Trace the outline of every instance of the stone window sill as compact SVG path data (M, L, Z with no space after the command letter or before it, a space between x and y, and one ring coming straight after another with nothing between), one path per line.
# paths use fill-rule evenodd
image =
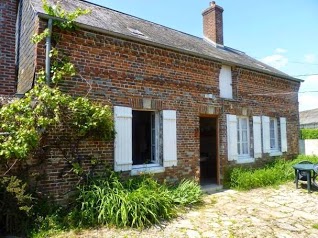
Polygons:
M282 154L282 152L280 151L271 151L270 154L270 156L281 156Z
M242 158L238 158L237 163L238 164L253 163L255 162L255 159L253 158L248 157L244 157Z
M165 168L158 164L151 164L147 165L137 165L133 166L130 174L133 176L139 175L145 173L152 173L150 174L157 173L163 173L165 170Z

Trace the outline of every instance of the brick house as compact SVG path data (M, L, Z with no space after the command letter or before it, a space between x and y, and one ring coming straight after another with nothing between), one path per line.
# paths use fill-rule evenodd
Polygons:
M143 172L151 172L162 178L174 179L195 178L204 183L222 184L225 167L245 164L252 165L269 160L275 156L291 157L298 154L298 91L301 80L292 77L250 57L241 51L225 46L223 42L223 9L212 2L203 13L203 38L194 36L104 7L80 0L62 0L61 4L65 10L73 10L77 7L91 9L92 13L77 19L78 30L68 32L53 28L60 39L56 47L67 54L76 67L79 75L65 81L61 86L63 90L75 96L87 95L91 98L112 106L117 134L114 143L95 143L87 142L82 149L83 154L94 153L112 165L116 171L121 171L133 175ZM41 0L14 0L8 0L0 3L0 26L6 38L0 38L0 52L1 56L0 71L1 93L11 94L16 85L17 94L23 94L31 89L36 80L35 72L45 66L45 42L34 46L30 41L30 36L46 28L50 17L43 11ZM61 178L57 175L61 166L58 154L52 152L45 169L48 175L46 181L42 181L44 190L58 196L69 189L73 181L71 177ZM12 66L15 58L16 68ZM13 31L15 21L17 28Z

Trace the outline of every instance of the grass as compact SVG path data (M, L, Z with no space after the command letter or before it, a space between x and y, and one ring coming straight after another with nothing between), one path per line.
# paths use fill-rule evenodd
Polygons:
M314 224L313 223L312 228L317 229L318 229L318 224L316 224L318 223Z
M100 179L95 181L91 184L80 188L80 194L78 200L80 206L76 212L75 215L79 217L79 225L89 226L110 224L122 227L128 226L135 227L142 227L157 223L162 219L168 220L175 215L175 205L172 200L169 191L166 187L161 185L151 178L145 178L139 181L132 179L126 182L121 182L118 176L114 176L107 180Z
M200 203L202 199L202 193L200 187L196 182L189 180L184 180L175 186L170 186L164 183L157 182L154 178L149 175L144 175L140 177L134 177L127 180L122 180L115 172L111 172L105 177L91 179L88 184L78 187L78 195L74 206L67 212L63 209L59 210L55 213L37 219L38 227L30 236L38 238L51 236L63 231L85 228L92 228L101 226L130 227L141 228L150 226L175 217L179 211L183 211L184 207Z
M294 160L286 161L282 159L277 159L263 168L258 169L248 168L244 168L240 167L232 169L227 176L227 180L225 183L228 187L239 190L248 190L256 188L270 186L274 186L282 184L288 181L292 181L294 178L294 170L291 166L304 160L308 160L314 163L318 163L318 156L308 156L300 155Z

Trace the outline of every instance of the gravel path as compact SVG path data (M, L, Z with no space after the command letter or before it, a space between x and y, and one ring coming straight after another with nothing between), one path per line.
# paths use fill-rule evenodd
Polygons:
M174 238L183 237L198 238L202 237L207 238L222 238L271 237L287 238L292 237L301 237L314 238L318 237L318 229L313 228L314 223L318 225L318 191L308 194L305 186L296 190L293 183L289 183L276 189L274 188L257 189L246 192L241 192L228 190L213 194L204 196L204 205L196 209L193 209L170 222L159 227L144 230L126 229L128 230L106 228L92 231L86 231L79 233L67 233L58 237L94 237L99 238L103 237L108 238L112 237L147 238L157 237L164 238Z

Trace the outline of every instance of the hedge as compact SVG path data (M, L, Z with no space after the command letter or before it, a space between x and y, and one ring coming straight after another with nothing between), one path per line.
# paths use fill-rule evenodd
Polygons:
M301 139L318 139L318 129L301 129Z

